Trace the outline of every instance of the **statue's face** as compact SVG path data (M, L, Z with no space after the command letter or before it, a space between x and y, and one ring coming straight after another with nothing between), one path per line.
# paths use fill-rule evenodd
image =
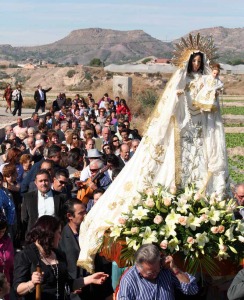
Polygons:
M201 57L202 56L198 55L194 57L192 61L192 70L193 72L197 72L199 69L201 65Z

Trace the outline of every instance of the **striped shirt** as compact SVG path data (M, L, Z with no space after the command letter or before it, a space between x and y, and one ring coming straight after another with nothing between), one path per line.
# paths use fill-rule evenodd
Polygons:
M175 299L174 290L175 288L181 290L184 294L191 295L195 295L198 291L198 287L194 276L188 275L191 282L187 283L180 282L174 274L170 270L166 269L162 269L159 274L154 284L141 276L134 265L122 278L120 284L118 296L117 300L173 300Z

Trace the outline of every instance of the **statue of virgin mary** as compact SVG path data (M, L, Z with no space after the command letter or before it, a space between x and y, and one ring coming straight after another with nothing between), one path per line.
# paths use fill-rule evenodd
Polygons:
M214 112L201 111L194 105L194 100L202 86L201 77L210 73L210 63L215 59L216 51L211 38L202 37L198 34L181 40L177 47L173 61L178 68L169 81L150 118L143 138L136 152L111 185L88 214L81 225L79 239L81 248L78 265L90 272L94 272L93 260L102 243L104 233L120 216L122 212L127 212L130 205L136 205L140 191L156 186L160 184L172 190L194 183L200 193L210 194L215 193L221 197L225 192L227 184L228 174L227 159L224 130L219 108Z

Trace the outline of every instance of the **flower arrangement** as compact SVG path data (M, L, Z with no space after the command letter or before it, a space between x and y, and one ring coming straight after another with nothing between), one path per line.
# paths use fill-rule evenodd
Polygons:
M209 197L204 196L195 190L194 186L190 186L176 193L175 189L168 190L160 185L153 189L148 189L140 193L140 197L135 199L128 212L122 214L121 217L112 224L110 234L110 240L113 244L119 241L124 241L124 245L121 253L121 258L130 266L133 262L133 257L135 252L142 244L151 243L156 243L168 255L173 255L180 252L183 256L187 272L196 273L199 269L204 270L208 273L213 275L218 267L218 264L212 259L215 258L219 261L225 260L229 258L236 260L243 257L244 241L244 223L233 218L233 212L236 207L236 203L233 199L229 200L220 200L214 193Z

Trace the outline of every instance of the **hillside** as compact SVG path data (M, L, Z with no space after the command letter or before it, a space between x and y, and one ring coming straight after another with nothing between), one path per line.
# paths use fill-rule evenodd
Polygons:
M87 29L81 29L72 31L68 36L51 44L33 47L13 47L10 45L0 45L0 59L9 60L13 62L19 62L32 59L36 61L41 60L58 63L67 63L87 65L93 57L98 57L107 65L111 63L115 63L120 64L128 62L133 62L148 56L171 58L173 54L173 45L177 40L167 43L161 41L153 37L141 30L124 31L96 28L91 28ZM212 35L216 44L219 49L220 58L220 62L225 62L236 60L244 60L244 28L235 28L233 29L220 27L201 29L191 32L195 34L199 32L204 35L208 36Z

